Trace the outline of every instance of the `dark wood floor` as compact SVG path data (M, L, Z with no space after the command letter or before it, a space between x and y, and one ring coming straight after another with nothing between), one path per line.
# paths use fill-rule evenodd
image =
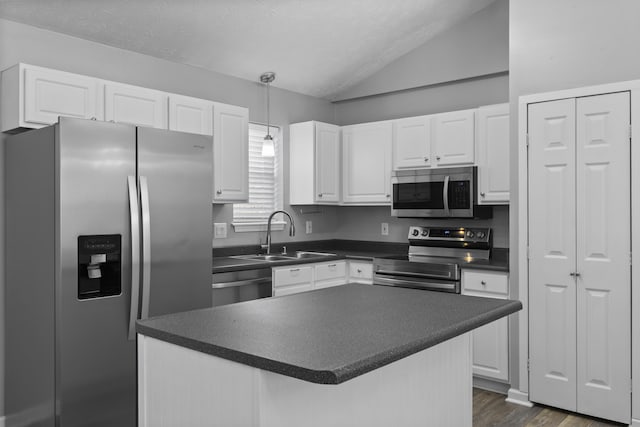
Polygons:
M509 427L601 427L609 426L620 427L624 425L584 416L554 408L539 405L529 408L523 406L505 402L505 396L476 388L473 395L473 427L496 427L500 426Z

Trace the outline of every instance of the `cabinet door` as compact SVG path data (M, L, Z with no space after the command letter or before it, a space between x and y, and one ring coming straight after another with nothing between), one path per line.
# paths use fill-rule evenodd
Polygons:
M390 203L391 156L392 126L391 122L377 122L343 127L343 201L346 204L379 205Z
M141 126L165 129L168 129L167 116L167 95L162 92L145 88L112 82L104 82L105 112L105 120L120 123L126 123Z
M509 381L509 352L508 317L504 317L472 331L472 337L473 349L472 353L474 374L501 381ZM470 270L465 269L462 273L462 294L490 298L504 299L508 298L508 277L507 273Z
M336 203L340 201L340 131L338 126L317 122L315 124L315 188L316 202L320 204L327 203Z
M214 189L213 202L241 202L248 201L248 109L241 107L218 103L214 103L213 112L213 153L214 175Z
M630 407L631 324L630 305L631 294L630 235L629 231L631 190L630 185L630 96L626 92L580 98L576 100L576 228L577 279L575 279L577 306L577 412L626 423L629 421Z
M336 262L316 264L315 267L314 289L316 289L334 286L342 285L346 283L346 261L336 261Z
M435 115L433 120L434 122L434 151L436 158L435 165L440 166L474 164L474 154L475 110L463 110Z
M354 283L373 284L373 266L372 262L356 261L350 260L349 263L348 283Z
M575 272L576 247L575 216L575 99L566 99L529 105L528 127L529 131L529 242L530 253L529 268L529 313L530 397L532 401L576 411L576 294L575 281L570 274Z
M509 162L509 104L504 104L482 107L478 109L477 122L478 122L476 144L478 175L478 198L479 204L508 204L510 193Z
M421 168L431 166L431 116L421 116L402 119L394 120L393 125L393 170L408 168Z
M179 131L207 135L212 135L213 119L212 115L213 107L213 102L201 99L171 94L169 97L169 129Z
M64 72L37 67L24 66L24 121L33 124L49 125L57 122L59 116L63 116L90 119L91 118L102 120L102 114L98 114L97 99L98 80L93 78Z

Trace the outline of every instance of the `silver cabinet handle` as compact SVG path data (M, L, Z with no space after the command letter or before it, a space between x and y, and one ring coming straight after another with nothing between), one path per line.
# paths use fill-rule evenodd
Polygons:
M140 281L140 228L138 194L135 176L128 176L128 189L130 214L131 264L131 295L129 325L129 331L128 340L135 340L136 333L135 328L135 323L138 318L139 295Z
M486 286L486 283L483 279L481 282L481 285Z
M298 268L294 268L296 269L291 269L288 271L293 272L297 272L301 270Z
M140 176L141 205L142 219L142 294L141 319L147 319L149 314L150 290L150 274L151 266L150 243L150 221L149 198L149 194L147 178L144 176Z
M221 195L222 193L222 191L221 190L217 190L216 193L217 195Z
M386 198L390 198L390 194L386 194Z
M322 197L323 195L324 194L320 193L319 192L318 197Z
M356 273L362 273L362 270L360 269L355 270L358 272Z
M427 162L429 161L429 158L428 157L424 157L424 161Z
M570 276L575 277L579 277L581 276L580 273L576 272L572 272L571 271Z
M448 193L449 184L450 176L445 176L445 177L443 189L443 195L444 211L444 215L446 216L450 216L449 208Z
M483 192L480 193L481 197L485 197L485 193Z
M337 267L336 266L336 264L328 264L327 266L331 268Z
M442 158L440 156L436 156L436 159L439 160Z

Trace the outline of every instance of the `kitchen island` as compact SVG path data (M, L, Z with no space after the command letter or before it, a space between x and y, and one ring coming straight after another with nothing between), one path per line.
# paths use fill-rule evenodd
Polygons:
M522 305L516 301L489 299L393 287L351 284L309 292L163 316L138 322L139 426L171 425L248 426L362 426L410 425L471 426L472 376L469 331L519 310Z

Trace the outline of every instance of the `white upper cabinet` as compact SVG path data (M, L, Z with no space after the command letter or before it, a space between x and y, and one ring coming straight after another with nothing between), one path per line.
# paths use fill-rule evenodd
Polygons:
M340 200L340 156L340 128L335 125L314 121L290 124L290 142L289 146L290 172L290 204L337 204Z
M249 110L246 108L214 102L213 107L213 145L214 187L213 203L244 202L248 200L248 122Z
M390 204L391 196L390 191L392 144L392 121L382 121L342 127L343 145L343 204L380 205Z
M167 94L156 90L114 82L104 81L104 90L105 120L120 123L125 123L142 126L165 129L168 128Z
M420 116L394 120L393 123L393 169L396 170L408 168L422 168L432 166L431 149L431 120L432 116Z
M98 80L94 78L20 63L2 72L2 97L1 106L2 132L8 131L18 128L40 128L57 122L59 116L102 120L102 112L99 107L98 96Z
M169 94L169 129L172 130L199 134L208 135L212 135L213 121L212 113L214 103L207 100L179 95Z
M445 166L472 165L474 162L475 110L462 110L451 112L438 114L433 117L433 124L434 128L433 139L433 152L435 156L434 166Z
M478 167L478 198L479 204L508 204L510 193L509 162L509 103L479 107L477 114L476 163Z

